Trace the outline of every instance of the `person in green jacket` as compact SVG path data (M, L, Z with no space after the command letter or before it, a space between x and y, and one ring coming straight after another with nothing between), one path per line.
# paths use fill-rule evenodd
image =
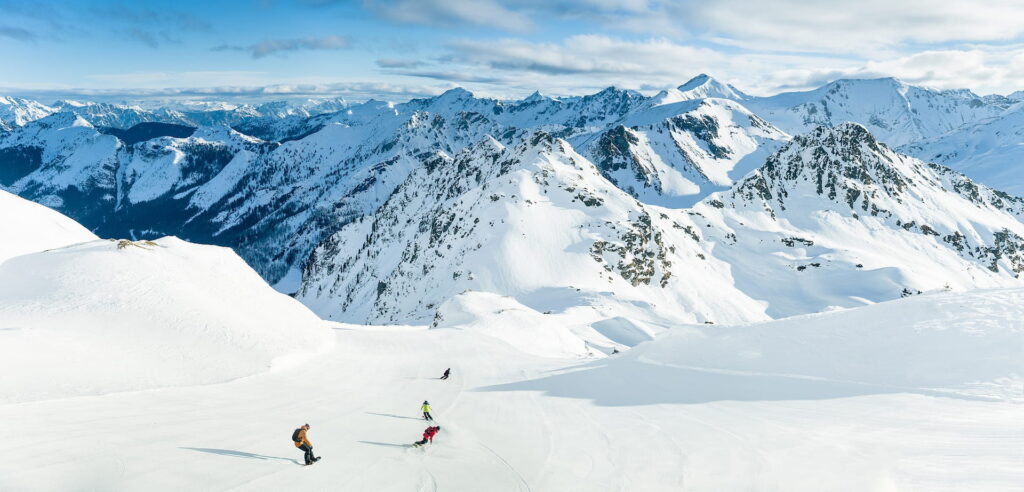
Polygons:
M425 400L421 408L425 420L432 421L434 420L430 414L431 408L429 402Z

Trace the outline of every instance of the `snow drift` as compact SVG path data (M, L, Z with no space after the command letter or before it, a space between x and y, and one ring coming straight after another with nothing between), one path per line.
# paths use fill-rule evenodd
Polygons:
M4 191L0 190L0 230L3 234L0 244L0 263L9 258L75 243L95 240L97 237L75 221L53 210Z
M194 245L169 236L156 241L97 241L13 258L0 265L0 374L0 401L22 401L160 387L214 383L254 374L332 346L333 336L320 320L298 302L274 291L229 248Z

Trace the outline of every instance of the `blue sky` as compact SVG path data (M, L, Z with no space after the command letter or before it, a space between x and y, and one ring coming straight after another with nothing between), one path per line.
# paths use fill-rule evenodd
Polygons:
M895 76L912 83L942 88L969 88L983 94L1012 92L1024 88L1024 1L959 2L864 0L855 4L835 0L754 2L745 0L689 1L633 0L370 0L98 1L0 0L0 47L5 67L0 72L0 93L50 99L61 97L122 100L149 98L251 99L342 96L356 101L372 97L395 100L434 94L458 85L485 96L519 97L536 90L555 95L588 93L610 85L650 92L679 84L704 71L757 95L813 87L835 78Z

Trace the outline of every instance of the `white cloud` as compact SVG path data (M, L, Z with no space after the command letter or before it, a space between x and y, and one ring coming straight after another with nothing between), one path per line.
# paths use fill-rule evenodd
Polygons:
M596 23L604 29L639 32L648 35L666 35L678 40L697 38L759 51L790 51L824 53L887 54L906 53L908 45L931 45L955 42L987 42L1016 40L1024 34L1024 2L1017 0L988 0L984 2L919 0L862 0L856 3L845 0L780 0L769 2L754 0L683 1L675 0L492 0L464 1L432 0L364 0L370 9L389 19L443 27L467 24L493 27L513 31L524 31L552 19L581 21L591 27Z
M894 76L909 83L924 85L941 89L971 88L980 93L1007 93L1024 88L1024 46L1018 46L996 48L982 47L964 50L946 50L926 51L907 56L887 60L869 61L863 66L843 74L850 76L878 75Z
M527 15L508 8L496 0L453 1L449 0L365 0L365 5L382 16L396 21L437 26L450 26L464 24L495 27L513 31L525 31L531 29L534 24Z
M425 66L391 73L442 79L462 83L485 82L505 87L514 93L529 92L538 89L554 94L577 93L610 85L640 90L653 90L679 85L698 73L705 72L753 90L766 89L764 81L750 79L747 74L768 72L786 66L808 69L824 62L840 62L832 59L770 54L737 57L708 48L685 45L663 38L634 41L598 35L570 36L559 43L535 43L519 39L505 39L493 41L462 40L449 43L450 52L441 58L437 66Z
M779 91L813 88L838 78L868 78L894 76L911 83L940 88L971 88L982 93L1019 91L1019 81L1024 79L1024 46L993 47L974 47L962 50L938 50L867 60L814 55L763 53L730 54L710 48L690 46L662 38L634 41L598 35L570 36L559 43L537 43L519 39L504 39L491 41L459 40L449 44L450 51L433 65L395 68L387 73L424 77L466 84L472 88L518 95L540 89L553 94L579 93L610 85L648 91L678 85L699 72L709 73L754 94L771 94Z
M671 16L692 26L699 26L705 34L718 37L722 41L757 50L773 49L821 52L865 53L904 49L907 44L928 44L969 41L1001 41L1012 40L1024 34L1024 3L1017 0L991 0L984 2L918 0L863 0L856 2L841 0L779 0L771 2L754 2L746 0L717 0L713 2L681 3L674 7L665 7Z
M350 47L350 41L344 36L330 35L332 36L298 38L292 39L270 39L246 46L230 45L222 45L214 47L211 51L240 51L249 52L253 58L262 58L275 53L304 50L335 50L346 49Z
M342 97L356 101L374 98L401 101L416 97L427 97L437 95L455 86L451 84L424 85L353 81L355 82L314 83L295 82L260 85L226 85L191 87L96 88L55 87L39 88L0 87L0 93L46 101L60 99L85 99L99 101L132 101L178 99L216 100L240 102L312 97Z

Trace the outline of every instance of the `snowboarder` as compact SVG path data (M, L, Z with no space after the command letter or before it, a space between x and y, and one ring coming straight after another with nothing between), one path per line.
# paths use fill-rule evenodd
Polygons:
M423 439L413 444L414 447L419 447L424 445L428 443L428 442L432 444L432 440L434 436L441 428L440 426L431 426L424 430Z
M295 446L304 452L305 465L310 465L320 460L322 457L314 457L311 442L307 439L307 433L310 427L311 426L307 423L294 431L292 438Z
M449 378L450 372L450 368L447 368L444 372L443 376L439 379L444 380L445 380Z
M429 402L425 400L421 408L425 420L432 421L434 420L430 414L431 408Z

